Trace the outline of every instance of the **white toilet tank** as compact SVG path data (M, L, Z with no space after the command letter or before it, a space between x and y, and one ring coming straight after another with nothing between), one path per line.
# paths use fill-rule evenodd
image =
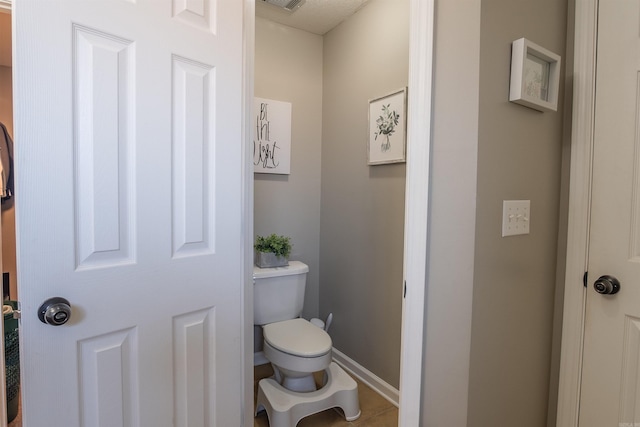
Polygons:
M292 319L300 316L303 308L307 273L309 269L307 265L299 261L290 261L288 266L273 268L261 268L254 266L254 325L262 325L284 320Z

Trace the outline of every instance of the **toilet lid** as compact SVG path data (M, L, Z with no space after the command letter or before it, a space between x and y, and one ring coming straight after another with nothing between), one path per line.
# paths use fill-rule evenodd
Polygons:
M313 325L308 321L301 318L289 320L268 324L263 327L263 333L265 341L278 350L295 356L308 357L315 357L323 355L330 351L332 344L330 336L323 330Z

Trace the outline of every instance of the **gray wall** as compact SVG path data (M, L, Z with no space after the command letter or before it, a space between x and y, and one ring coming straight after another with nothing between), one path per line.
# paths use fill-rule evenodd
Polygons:
M399 378L404 210L405 163L376 166L367 166L368 101L405 87L408 79L408 0L373 0L365 7L324 36L323 134L322 153L322 199L320 261L321 269L320 312L323 317L332 312L335 320L330 331L335 347L392 385L398 388Z
M429 285L427 299L424 426L461 425L485 427L515 425L526 427L546 425L551 367L563 141L563 96L555 113L541 113L509 102L510 45L513 40L525 37L565 57L567 2L554 0L453 0L439 3L436 30L436 74L435 78L433 179ZM502 201L512 199L531 199L531 235L501 238ZM452 339L439 331L441 327L468 343L468 366L465 367L464 344L447 348L453 357L448 361L440 348ZM477 154L477 162L472 165L451 151L464 140L469 151ZM475 229L472 236L447 233L455 225ZM445 271L441 266L450 264L454 258L460 271ZM468 129L464 135L452 127L456 122ZM475 103L477 98L477 120L467 102ZM449 293L441 289L444 282L456 290ZM450 373L458 382L452 385L445 379ZM473 200L475 205L462 211L460 207ZM470 57L466 67L461 67L463 56ZM468 385L462 379L468 368ZM452 105L452 99L460 106L460 112ZM467 387L467 399L459 400ZM446 400L457 402L457 408ZM469 219L468 211L476 213Z
M467 426L467 411L471 330L471 315L475 253L475 226L478 132L480 39L480 0L446 0L437 3L434 56L433 123L429 232L429 244L427 277L424 350L422 427ZM510 425L499 423L494 427Z
M254 174L254 231L257 235L282 234L291 236L293 245L291 259L302 261L309 265L310 271L307 280L303 316L307 318L318 316L319 295L320 200L322 121L322 37L256 17L255 96L292 103L291 174L284 175Z
M474 281L469 406L469 426L518 425L522 427L544 425L547 421L547 414L556 275L556 264L563 129L563 85L560 89L559 111L554 113L542 113L508 102L510 66L510 45L513 40L524 37L564 57L567 25L567 2L555 0L491 0L482 2L480 66L480 93L477 206L476 225L476 253ZM531 235L501 238L502 200L531 199Z

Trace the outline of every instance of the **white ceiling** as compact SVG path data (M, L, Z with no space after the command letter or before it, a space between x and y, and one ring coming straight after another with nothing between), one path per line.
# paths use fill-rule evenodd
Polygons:
M368 0L307 0L300 8L293 12L289 12L274 6L267 4L262 0L256 0L256 15L285 25L321 35L332 29L361 8ZM11 66L11 14L0 11L0 66Z
M256 15L263 18L296 28L320 35L324 34L339 24L351 15L359 10L368 0L308 0L299 8L293 12L288 12L285 10L266 3L262 0L256 0Z

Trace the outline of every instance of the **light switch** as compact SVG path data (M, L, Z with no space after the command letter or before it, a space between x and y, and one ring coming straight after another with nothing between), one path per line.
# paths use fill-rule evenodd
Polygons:
M530 234L530 200L504 200L503 205L502 232L502 237L525 234Z

